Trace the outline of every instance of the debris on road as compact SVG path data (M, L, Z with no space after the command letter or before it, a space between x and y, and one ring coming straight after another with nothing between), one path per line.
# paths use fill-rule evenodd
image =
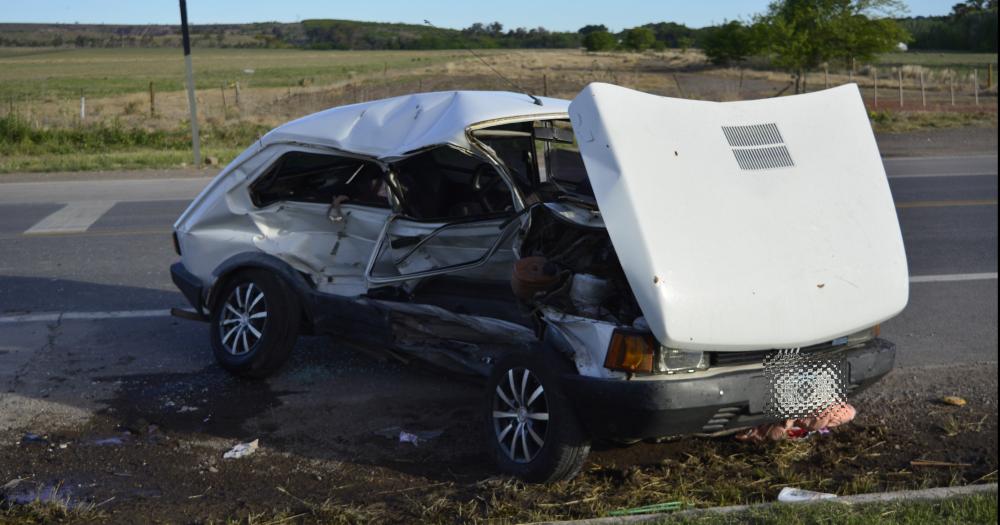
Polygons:
M735 436L738 441L759 443L767 441L781 441L787 439L802 439L817 433L821 435L828 434L830 428L842 425L853 420L856 415L856 409L848 403L839 403L828 408L815 417L796 419L789 419L782 423L775 423L760 425Z
M49 444L49 440L45 437L34 433L28 433L24 434L19 444L40 444L45 445Z
M614 510L609 512L607 516L624 516L646 514L652 514L675 511L681 509L683 505L681 501L667 502L638 507Z
M124 438L116 436L105 438L93 440L92 444L96 446L120 446L125 444Z
M254 453L259 447L259 439L256 439L250 442L238 444L223 455L223 459L238 459Z
M954 468L965 468L973 466L968 463L958 463L941 461L931 460L922 460L919 459L915 460L911 460L910 463L911 467L931 467Z
M966 405L967 401L963 398L958 396L945 396L941 398L942 402L949 405L961 407Z
M432 440L443 434L443 430L413 431L407 431L398 426L392 426L376 431L375 434L390 439L397 439L401 443L411 443L416 447L421 442Z
M790 487L783 487L779 493L777 499L780 502L803 502L830 499L834 499L837 497L835 494L818 492Z

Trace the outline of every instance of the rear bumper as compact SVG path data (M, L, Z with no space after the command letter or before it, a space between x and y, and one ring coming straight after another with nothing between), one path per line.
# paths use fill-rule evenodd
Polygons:
M199 314L206 314L203 310L203 287L201 281L187 270L181 262L176 262L170 266L171 277L173 282Z
M696 374L682 378L635 380L603 379L572 375L563 376L563 387L574 404L577 414L594 437L643 438L696 433L711 433L773 421L762 412L766 394L766 383L762 367L727 372ZM890 371L894 363L895 345L887 340L875 339L866 344L843 352L849 367L849 393L854 394L872 384Z

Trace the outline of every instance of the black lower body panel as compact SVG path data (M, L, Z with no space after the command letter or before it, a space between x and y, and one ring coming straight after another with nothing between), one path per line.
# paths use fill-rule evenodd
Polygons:
M564 388L575 407L578 416L594 437L641 438L700 433L711 433L774 421L762 412L767 389L762 367L727 372L706 372L664 377L626 380L593 378L576 375L563 376ZM875 339L864 345L842 351L849 368L849 392L855 393L872 384L890 371L894 362L895 344L882 339Z

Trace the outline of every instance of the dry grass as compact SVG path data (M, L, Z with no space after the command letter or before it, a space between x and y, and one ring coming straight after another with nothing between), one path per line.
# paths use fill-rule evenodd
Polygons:
M711 67L698 50L651 53L586 53L576 50L513 50L484 52L489 68L463 51L435 52L335 52L207 50L198 63L199 86L196 94L201 125L212 128L235 127L267 128L329 107L417 92L461 89L520 90L569 99L590 82L608 82L663 96L719 101L765 98L791 93L789 74L775 71ZM35 128L69 128L81 126L79 96L66 93L82 82L98 95L87 95L85 125L112 122L127 128L174 131L185 127L188 117L186 94L179 87L175 60L159 56L169 50L96 50L92 53L58 53L0 58L0 82L8 90L35 82L37 97L0 107L0 114L12 112ZM957 86L955 107L951 105L950 79L953 72L940 68L922 70L920 65L906 65L904 78L905 106L900 108L893 80L880 74L878 112L872 115L876 130L893 132L938 127L995 125L996 89L980 91L980 106L976 106L969 82ZM142 151L134 147L107 155L19 150L6 151L0 172L174 167L189 161L182 151ZM857 81L870 107L874 107L874 92L869 69L861 68L853 78L843 71L809 74L807 88L812 90ZM173 88L156 92L155 111L150 111L148 80L167 74ZM236 155L243 144L209 144L210 154L225 163ZM919 87L919 71L925 71L925 90L922 96ZM499 70L510 82L496 76L491 69ZM234 82L240 79L239 104ZM11 84L19 70L24 77ZM157 69L158 60L168 66ZM254 74L242 73L252 67Z

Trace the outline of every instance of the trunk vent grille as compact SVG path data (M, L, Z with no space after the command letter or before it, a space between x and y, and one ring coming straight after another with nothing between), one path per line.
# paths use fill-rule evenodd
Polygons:
M735 126L722 126L722 130L741 170L762 170L795 166L793 161L776 124L772 123L762 124Z

